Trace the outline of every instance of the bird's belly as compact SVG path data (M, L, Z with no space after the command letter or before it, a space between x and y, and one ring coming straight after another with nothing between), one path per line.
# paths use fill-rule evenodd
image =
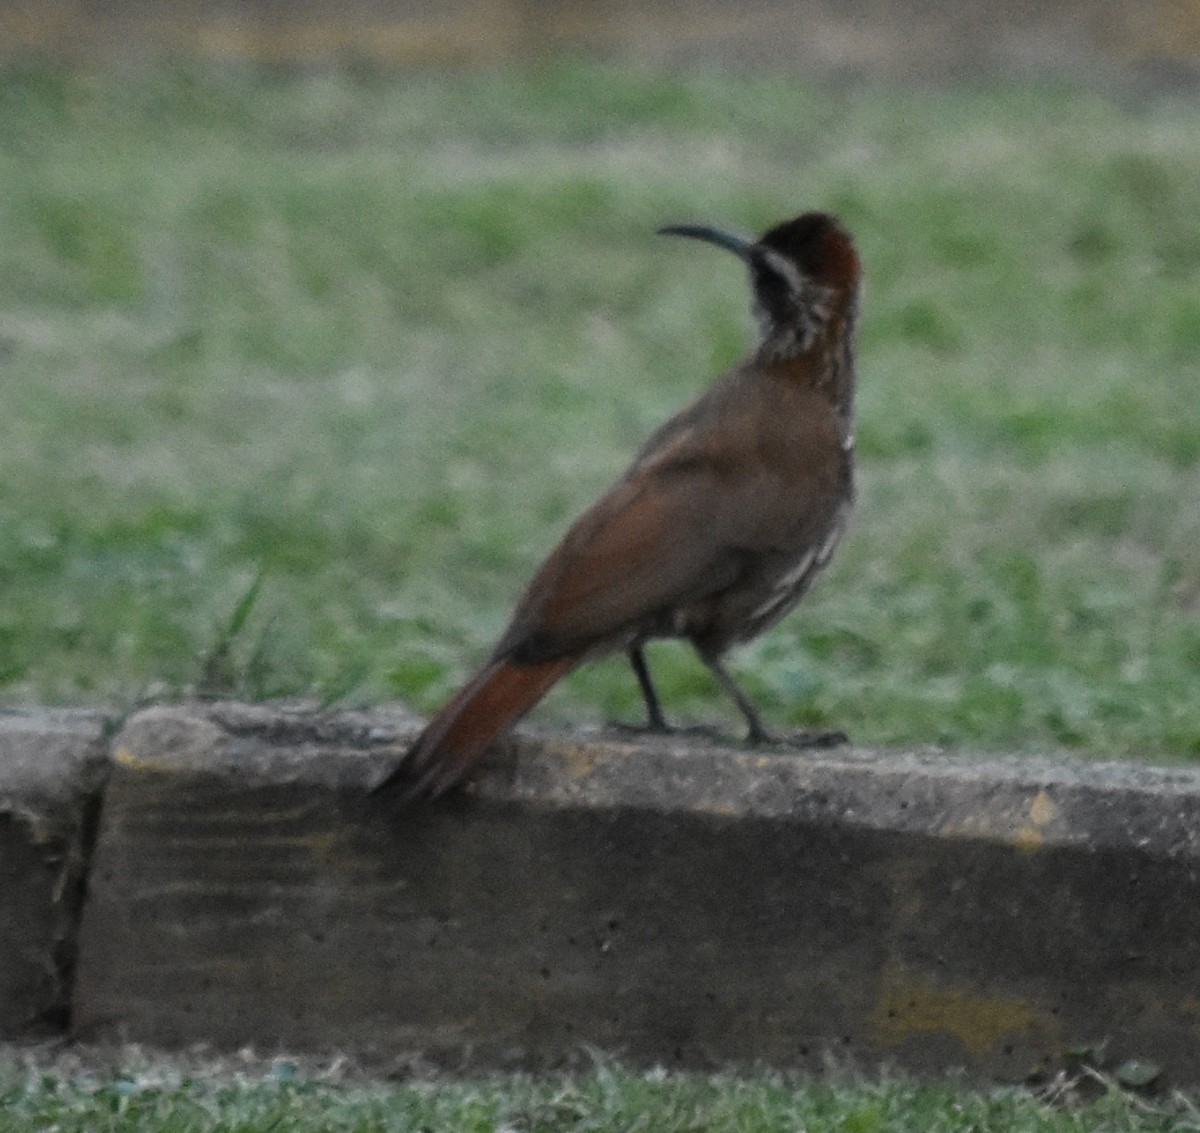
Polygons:
M801 599L833 555L845 527L849 507L839 510L827 529L808 542L803 550L789 554L778 551L762 553L756 557L752 568L738 584L702 603L676 612L674 634L720 649L754 638L781 620Z

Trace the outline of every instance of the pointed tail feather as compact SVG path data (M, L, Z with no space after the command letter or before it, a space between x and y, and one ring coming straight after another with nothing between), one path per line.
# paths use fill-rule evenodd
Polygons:
M493 741L512 726L541 700L551 687L578 664L580 657L569 656L535 664L518 664L503 660L490 662L442 708L422 732L394 771L373 789L402 802L437 797L463 779L486 752Z

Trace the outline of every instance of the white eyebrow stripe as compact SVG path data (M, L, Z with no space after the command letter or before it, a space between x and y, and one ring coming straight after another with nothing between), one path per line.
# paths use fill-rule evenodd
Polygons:
M800 295L805 286L798 270L793 262L770 248L759 245L758 250L764 261L775 271L784 278L793 294Z

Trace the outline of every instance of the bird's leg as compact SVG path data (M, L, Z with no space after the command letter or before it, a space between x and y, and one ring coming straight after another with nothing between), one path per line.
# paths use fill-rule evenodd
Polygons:
M637 678L646 705L648 722L645 726L619 723L610 726L622 732L635 733L674 734L706 737L710 739L719 739L719 729L706 725L684 727L670 725L663 714L660 701L652 680L642 646L638 644L630 647L627 652L630 663Z
M767 744L780 744L800 748L819 748L835 746L849 742L846 733L839 731L817 732L804 731L786 736L778 736L765 726L757 709L724 666L719 656L701 653L701 657L722 687L737 705L748 725L746 742L752 745Z
M777 742L775 737L765 726L756 708L725 667L718 656L701 653L701 657L722 687L737 705L748 725L747 742L753 745Z
M628 651L629 660L639 684L646 705L649 730L656 731L668 731L669 727L662 712L660 701L652 681L642 646L638 644L630 647Z

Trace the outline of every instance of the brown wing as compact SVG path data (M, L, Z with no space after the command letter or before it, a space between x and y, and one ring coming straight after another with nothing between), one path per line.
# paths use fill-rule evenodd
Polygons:
M804 458L838 446L836 424L823 412L793 416L781 442L773 433L773 418L755 414L750 421L724 420L719 434L706 434L687 419L680 419L673 435L665 431L616 486L579 518L534 577L496 653L533 661L603 644L667 612L717 593L736 583L751 553L788 548L806 538L806 529L828 509L836 506L837 484L829 476L825 461Z

